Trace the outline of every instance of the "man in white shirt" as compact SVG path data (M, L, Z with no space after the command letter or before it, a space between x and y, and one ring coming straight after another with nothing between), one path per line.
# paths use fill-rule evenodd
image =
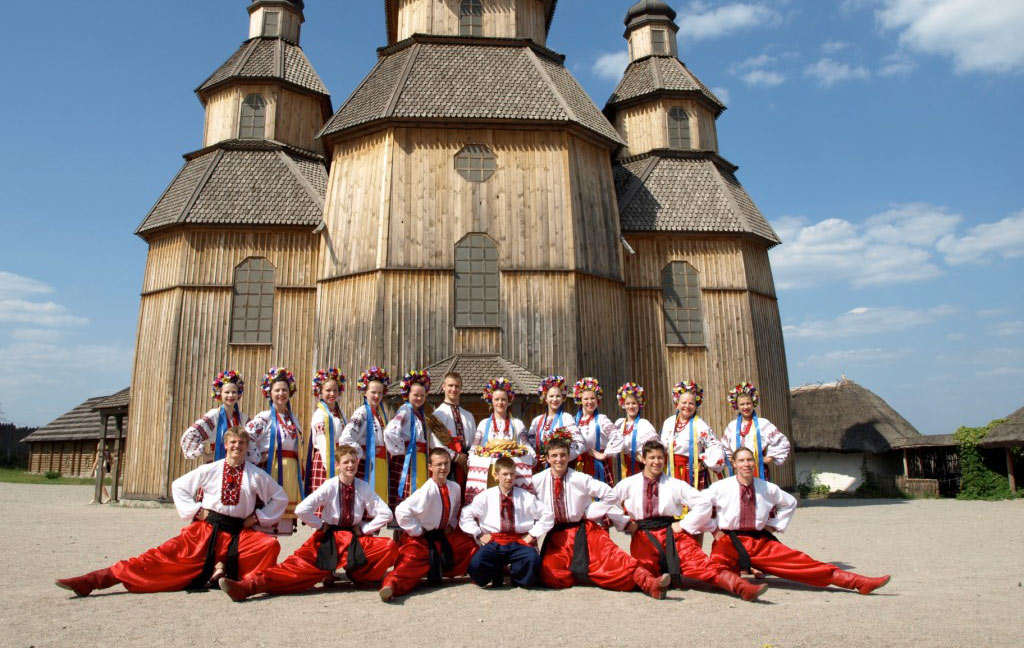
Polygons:
M319 488L300 502L296 508L296 516L316 531L305 543L281 564L253 574L242 580L222 579L220 586L234 601L239 602L258 593L289 594L309 590L339 569L344 569L352 582L361 585L379 582L393 564L397 554L397 547L390 538L383 538L375 536L393 518L390 509L367 482L356 478L359 462L359 454L356 448L346 445L338 448L337 476L324 482Z
M431 479L396 507L395 516L401 530L398 557L392 571L384 578L379 594L384 602L411 592L424 576L431 585L440 585L442 575L453 579L466 573L469 563L477 548L475 541L458 528L462 492L458 484L447 479L451 464L450 454L443 448L433 448L429 454L429 468Z
M462 376L457 372L449 372L445 375L442 387L444 395L444 403L433 411L434 416L444 424L450 434L447 444L453 462L451 475L463 491L465 488L467 475L468 455L476 430L476 423L472 414L467 410L460 407L462 384Z
M533 485L538 497L554 512L554 526L545 538L541 553L542 559L540 579L546 587L565 588L578 584L592 584L609 590L628 591L638 587L653 598L661 599L670 584L670 575L664 574L658 578L615 544L604 527L597 523L608 515L622 516L621 509L615 506L614 492L606 483L587 474L568 468L570 445L566 439L551 439L546 448L546 457L549 468L533 476Z
M796 499L774 484L756 477L757 466L754 451L742 446L733 455L733 465L737 475L716 482L703 492L716 513L714 518L706 508L692 510L683 522L716 533L711 558L713 563L731 572L748 571L753 567L776 576L818 587L833 585L867 594L883 586L890 580L890 576L872 578L839 569L834 565L818 561L779 542L773 533L785 531L797 505Z
M467 573L481 588L491 584L498 585L502 584L504 567L508 566L513 583L521 587L530 587L536 583L541 561L536 545L539 538L552 529L554 518L552 510L529 492L513 486L516 475L516 464L506 456L495 460L494 469L498 485L479 493L462 511L460 525L463 531L475 538L481 546L470 561Z
M178 514L189 523L178 536L138 556L76 578L58 580L55 584L80 596L121 583L132 593L206 589L222 575L238 578L275 564L281 547L276 538L251 529L255 525L272 526L284 513L288 498L281 486L262 470L245 462L250 438L237 426L224 431L225 458L199 467L174 481L172 485L172 494ZM195 501L200 488L202 492L201 502ZM264 502L261 508L256 508L258 500Z

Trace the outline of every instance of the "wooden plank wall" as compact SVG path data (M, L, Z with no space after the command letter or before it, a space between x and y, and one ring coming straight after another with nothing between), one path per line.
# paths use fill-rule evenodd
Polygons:
M619 150L618 157L625 157L642 154L656 148L670 148L667 122L669 110L674 107L682 107L689 115L690 139L693 149L718 151L718 146L715 117L706 108L694 101L685 99L663 99L632 105L617 112L614 118L614 124L620 134L627 142L627 146Z
M203 147L222 141L237 138L239 133L239 114L242 101L250 94L260 94L266 102L265 138L277 140L307 150L322 151L322 146L315 137L329 115L325 115L325 109L321 98L312 95L290 91L277 85L263 84L229 85L212 93L207 97Z
M486 0L482 5L483 37L528 38L542 45L546 42L546 20L543 0ZM400 0L398 12L398 40L402 40L416 33L424 33L442 35L459 35L459 13L460 0Z

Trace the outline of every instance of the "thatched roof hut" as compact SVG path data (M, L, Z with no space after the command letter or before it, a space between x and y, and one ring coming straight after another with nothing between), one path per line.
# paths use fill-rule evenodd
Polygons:
M882 454L923 436L910 423L875 393L844 377L837 382L806 385L792 390L792 441L798 451L807 450L833 452L861 452Z
M1024 445L1024 406L1007 416L1003 422L992 428L980 444L983 447L1007 447Z

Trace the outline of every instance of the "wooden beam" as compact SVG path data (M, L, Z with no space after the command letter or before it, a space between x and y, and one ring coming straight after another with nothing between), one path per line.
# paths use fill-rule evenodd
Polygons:
M105 476L104 471L104 455L106 447L106 442L108 422L108 415L102 415L102 432L100 440L97 445L95 456L95 487L93 503L98 504L102 504L103 482Z
M902 452L902 460L904 473L904 477L909 479L910 478L908 466L908 462L907 451L905 447Z
M1010 445L1005 448L1005 453L1007 468L1009 486L1012 492L1016 493L1016 483L1013 458Z
M119 502L119 485L121 470L121 445L124 433L123 428L123 415L120 414L116 416L116 427L118 433L115 442L113 457L114 466L112 483L112 487L110 493L110 502Z

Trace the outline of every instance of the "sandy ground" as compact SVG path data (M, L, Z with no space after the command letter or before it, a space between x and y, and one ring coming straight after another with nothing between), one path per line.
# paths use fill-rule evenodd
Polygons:
M382 604L374 591L332 590L287 597L263 597L235 605L222 592L132 595L119 586L80 599L52 585L54 579L95 569L140 552L175 534L181 525L172 509L89 506L90 487L1 483L0 508L7 522L0 531L5 558L0 568L2 646L171 646L216 645L272 646L359 641L359 645L546 646L572 642L582 646L658 645L809 646L1019 646L1024 644L1024 502L907 501L880 500L829 502L801 507L784 540L818 558L871 575L891 573L894 581L875 595L863 596L841 590L819 590L771 578L763 601L751 604L724 594L674 590L664 602L635 593L614 593L583 586L568 591L482 590L467 582L414 594L395 604ZM306 529L282 542L283 560L310 532Z

